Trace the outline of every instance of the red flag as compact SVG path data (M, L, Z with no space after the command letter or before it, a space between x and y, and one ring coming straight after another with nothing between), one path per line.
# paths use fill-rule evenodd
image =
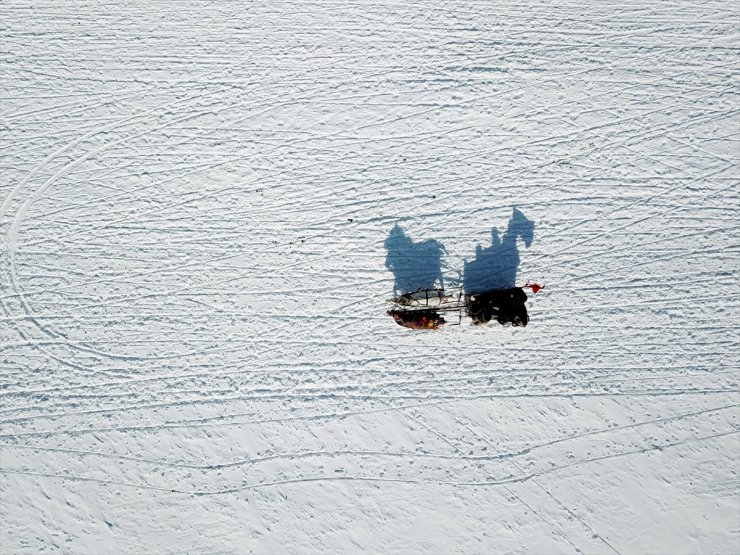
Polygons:
M530 288L535 295L539 290L544 289L544 285L541 286L535 283L530 284L528 283L524 286Z

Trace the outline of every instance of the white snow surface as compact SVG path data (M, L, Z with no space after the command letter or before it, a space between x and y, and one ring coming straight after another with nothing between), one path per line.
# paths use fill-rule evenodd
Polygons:
M497 2L83 1L4 1L2 7L0 253L0 553L231 553L452 553L740 553L740 493L738 487L738 213L740 13L735 2ZM446 284L459 284L464 263L491 245L493 228L503 233L515 207L535 225L530 247L519 240L518 283L543 279L548 286L528 301L531 323L525 328L462 325L425 333L404 329L385 314L395 285L384 245L396 223L416 243L433 238L446 248L441 267Z

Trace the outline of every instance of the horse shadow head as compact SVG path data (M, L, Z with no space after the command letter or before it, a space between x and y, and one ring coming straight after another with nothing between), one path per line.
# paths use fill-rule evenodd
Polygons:
M522 241L527 248L531 245L534 239L534 222L526 218L520 210L513 208L512 215L502 238L495 226L492 230L492 237L491 246L485 248L480 245L476 246L476 257L472 262L465 261L463 273L463 284L466 294L473 294L496 289L507 289L515 286L517 273L520 262L518 247L518 239Z
M413 241L397 223L390 232L384 244L387 253L385 265L395 276L394 290L397 295L421 289L431 289L437 287L445 287L442 272L441 256L446 252L442 244L438 241L429 239L418 242Z

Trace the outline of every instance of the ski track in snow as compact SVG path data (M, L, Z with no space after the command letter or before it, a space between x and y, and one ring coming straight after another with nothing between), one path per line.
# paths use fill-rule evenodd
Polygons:
M194 2L7 2L2 10L0 271L0 543L3 553L503 553L727 553L739 550L738 431L738 162L740 150L738 11L730 2L622 4L534 3ZM405 331L384 314L394 286L383 243L397 222L413 240L436 239L447 249L442 268L447 284L458 285L464 262L491 244L492 227L503 231L515 206L535 224L532 246L519 245L518 281L545 280L547 288L529 300L530 324L526 329L455 327L428 334Z

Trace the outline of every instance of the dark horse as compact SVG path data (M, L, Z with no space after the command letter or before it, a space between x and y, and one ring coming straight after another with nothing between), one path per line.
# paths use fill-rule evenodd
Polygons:
M492 243L490 247L483 248L480 244L476 248L476 258L471 262L465 261L463 275L464 287L466 294L474 294L492 290L508 289L515 287L516 276L520 262L520 258L516 241L521 238L528 249L534 239L534 223L526 218L522 212L514 208L507 229L501 239L495 226L492 230Z
M396 295L423 289L444 288L444 281L441 266L441 255L446 252L442 244L435 240L427 240L415 242L407 236L402 228L397 223L391 231L384 244L387 254L385 264L388 269L393 272L395 280L394 291Z

